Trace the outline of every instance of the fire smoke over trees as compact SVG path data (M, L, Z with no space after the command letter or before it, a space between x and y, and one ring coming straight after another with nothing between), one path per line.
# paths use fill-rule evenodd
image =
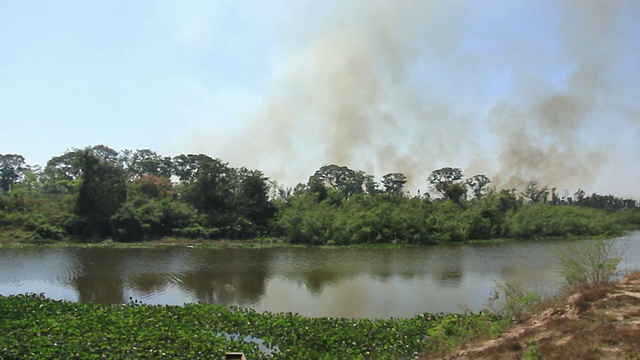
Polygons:
M522 187L531 180L561 188L587 187L599 184L612 187L601 178L617 178L624 195L640 196L638 167L628 165L640 152L640 113L638 83L640 79L640 39L636 36L640 31L640 3L633 1L524 1L512 2L351 0L330 2L297 2L282 10L289 14L275 24L280 37L265 57L272 68L262 94L249 96L234 120L240 128L233 134L213 130L194 145L193 151L205 151L243 165L260 168L276 180L291 184L305 180L322 164L337 163L378 175L393 172L407 174L410 188L425 188L429 172L443 166L463 167L466 175L487 174L498 187Z

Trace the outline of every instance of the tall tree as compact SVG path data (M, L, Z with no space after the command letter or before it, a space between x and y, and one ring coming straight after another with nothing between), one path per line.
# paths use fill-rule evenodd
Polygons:
M123 163L130 178L133 179L147 175L169 178L172 172L172 159L169 157L162 157L152 150L146 149L140 149L135 151L127 150L120 152L120 158Z
M364 193L364 185L366 177L365 173L361 171L355 171L345 166L340 166L333 164L324 166L317 170L312 177L317 179L324 183L329 188L340 191L345 198L348 198L353 195Z
M8 192L12 187L14 183L21 179L24 174L24 171L29 168L25 165L25 160L22 155L14 154L0 154L0 186L4 192Z
M466 196L466 188L462 180L463 178L463 171L459 168L444 167L433 171L428 179L429 183L444 197L458 203Z
M266 226L268 220L272 217L275 212L275 208L268 198L268 179L261 171L242 168L238 172L238 178L239 182L235 202L235 209L239 215L243 216L257 225Z
M476 175L466 180L466 184L470 187L476 199L480 199L486 192L486 186L491 182L489 178L485 175Z
M94 225L104 225L113 214L119 209L126 199L127 192L126 187L126 177L123 169L116 164L100 158L93 153L90 149L86 149L80 152L79 162L82 176L82 182L80 186L76 202L76 213L87 220Z
M374 179L373 175L366 175L365 178L364 185L367 195L372 196L374 196L380 193L380 191L378 187L378 184Z
M173 165L173 174L177 176L182 182L190 182L196 179L199 172L208 166L203 167L202 164L212 164L213 159L207 155L201 154L196 155L194 154L182 155L175 156L172 161ZM220 159L215 159L215 162L221 163Z
M93 156L97 157L100 161L104 162L108 162L114 164L119 162L118 153L117 151L107 146L103 145L97 145L91 146L86 148L85 150L89 151Z
M21 179L17 182L13 184L13 189L20 189L31 197L38 196L42 194L42 176L43 174L41 166L37 165L33 166L27 166L23 171Z
M51 158L47 163L42 173L43 191L47 194L64 194L75 193L78 189L78 185L83 173L81 159L88 153L102 163L108 163L119 166L121 162L118 156L118 152L104 145L96 145L80 149L75 148L67 151L62 155Z
M531 202L536 203L542 201L546 202L549 191L548 186L540 187L536 181L530 181L525 188L521 194L524 197L530 200Z
M77 189L77 181L81 178L80 157L82 150L74 149L74 150L65 152L63 155L52 157L47 163L43 171L43 191L47 194L63 194L74 193Z
M296 191L299 193L311 194L317 196L317 202L322 202L328 198L328 191L323 181L316 177L311 176L307 184L302 186L298 186Z
M199 211L211 215L218 215L229 210L232 205L233 197L233 185L235 175L232 168L220 160L211 158L205 155L196 156L181 156L179 160L186 160L181 168L179 176L185 181L184 188L184 197L186 201Z
M382 183L384 187L384 192L390 194L401 196L403 195L404 187L407 181L407 179L405 175L401 173L390 173L383 176Z

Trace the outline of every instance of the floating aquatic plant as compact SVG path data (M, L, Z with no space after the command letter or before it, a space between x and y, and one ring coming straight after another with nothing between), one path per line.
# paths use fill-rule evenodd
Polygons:
M160 358L219 359L228 351L241 351L248 359L359 358L388 359L417 358L435 344L427 335L441 323L454 324L453 319L477 319L479 323L493 320L491 316L478 314L425 314L406 319L381 319L309 318L291 313L258 312L250 308L232 307L207 304L187 304L183 306L148 305L133 301L122 305L85 304L48 299L41 294L26 294L0 297L0 358L41 359L54 358L77 359L124 358Z

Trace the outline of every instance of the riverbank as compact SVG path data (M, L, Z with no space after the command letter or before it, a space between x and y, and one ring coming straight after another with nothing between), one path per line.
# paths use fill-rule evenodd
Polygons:
M28 238L29 233L20 229L4 229L0 231L0 248L52 247L81 247L85 248L98 247L139 248L153 248L171 246L184 246L202 248L261 248L274 247L297 246L276 238L260 238L241 240L225 240L193 239L173 237L168 237L152 240L136 242L118 242L111 239L92 239L88 241L53 240L43 241L34 241Z
M0 248L54 247L82 247L86 248L97 247L136 248L154 248L172 246L181 246L206 249L247 248L307 247L312 247L334 249L387 249L439 245L437 244L420 244L366 243L347 245L319 245L293 243L281 238L271 237L236 240L224 239L220 240L167 237L152 240L136 242L118 242L111 239L95 240L84 242L64 240L56 241L51 240L43 241L34 241L29 238L29 233L20 229L1 229L0 234ZM533 239L499 238L450 242L440 245L479 244L492 244L513 243L522 241L541 240L568 239L563 237L548 237ZM570 238L576 240L587 239L600 239L617 237L625 232L603 234L596 236L573 236ZM626 230L640 230L640 227L633 227Z
M518 358L535 359L541 358L574 359L640 359L640 272L636 271L625 276L620 282L603 284L580 288L562 301L534 314L509 329L493 340L465 344L445 359L514 359ZM439 356L427 356L423 359L442 358Z

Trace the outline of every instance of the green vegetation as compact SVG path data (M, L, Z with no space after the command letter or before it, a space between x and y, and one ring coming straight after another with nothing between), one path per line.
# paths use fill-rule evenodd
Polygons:
M596 240L592 242L582 243L567 251L562 252L558 256L562 273L568 286L572 288L609 283L619 274L617 270L621 259L621 252L617 250L615 241Z
M555 188L541 187L533 180L519 193L514 189L495 189L486 175L475 175L465 179L462 169L447 167L435 170L425 181L434 192L411 196L405 191L406 175L395 172L384 175L379 183L373 176L344 166L326 165L317 170L307 182L292 189L279 186L258 170L231 167L227 162L204 155L183 155L164 157L148 149L116 151L105 146L99 145L82 149L74 149L49 160L44 168L26 165L23 156L15 154L0 154L0 241L44 244L58 241L99 242L109 239L119 242L140 242L168 238L220 240L242 240L274 236L290 243L309 245L410 244L430 244L502 238L525 239L565 237L608 236L620 233L622 229L640 226L640 210L637 201L595 194L588 196L581 189L572 196L560 197Z
M158 306L144 305L134 302L127 305L111 306L75 303L48 299L40 295L31 294L5 297L0 297L0 327L4 330L0 342L0 358L7 359L100 359L103 354L108 358L164 358L219 359L228 351L242 351L250 359L270 358L277 359L360 359L364 358L387 359L415 358L426 351L439 352L454 346L460 341L488 328L500 318L491 315L471 314L426 314L407 319L368 320L364 319L308 318L289 313L259 313L251 309L202 304L189 304L182 306Z

